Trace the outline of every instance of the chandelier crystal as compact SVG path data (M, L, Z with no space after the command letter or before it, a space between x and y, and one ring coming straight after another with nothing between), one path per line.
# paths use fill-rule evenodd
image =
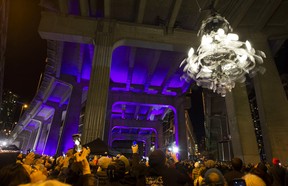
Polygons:
M256 64L262 64L263 60L266 56L263 51L255 50L251 45L249 41L244 41L246 42L239 41L239 36L232 32L232 28L227 20L216 12L212 15L205 20L204 20L198 33L198 36L202 37L201 43L196 52L192 47L188 53L188 57L184 59L180 66L185 65L183 71L185 72L183 78L190 82L191 79L195 80L197 85L206 88L210 89L225 97L227 90L230 91L235 87L235 83L238 82L245 83L247 73L252 78L258 71L263 74L265 72L265 68Z

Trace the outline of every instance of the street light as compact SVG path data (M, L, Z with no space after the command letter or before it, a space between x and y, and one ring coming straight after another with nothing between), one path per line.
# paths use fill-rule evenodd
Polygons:
M19 116L19 120L17 121L19 121L22 115L23 110L28 108L28 105L27 104L23 104L21 108L20 115Z

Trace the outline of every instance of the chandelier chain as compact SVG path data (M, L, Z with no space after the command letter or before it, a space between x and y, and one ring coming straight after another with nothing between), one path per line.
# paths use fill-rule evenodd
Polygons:
M198 7L200 14L202 10L198 1L199 0L195 0Z

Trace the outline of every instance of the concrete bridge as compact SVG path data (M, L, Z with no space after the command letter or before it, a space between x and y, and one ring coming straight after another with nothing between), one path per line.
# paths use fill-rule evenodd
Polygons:
M52 155L66 151L73 146L72 135L76 133L82 133L82 143L86 143L98 138L103 139L109 146L121 148L119 141L129 143L135 140L143 142L146 155L151 147L162 148L174 142L179 146L181 157L186 158L190 154L195 153L195 136L193 128L198 127L196 123L192 124L186 112L190 107L190 101L186 96L194 82L182 79L183 72L179 65L186 56L190 47L198 48L199 40L196 33L208 11L203 10L209 6L210 1L200 1L182 0L153 1L143 0L129 0L121 1L111 0L81 1L63 0L56 1L42 0L40 4L43 8L39 29L40 36L47 41L47 64L40 88L30 106L21 119L12 134L13 141L18 143L23 150L34 149L39 153ZM287 1L232 1L217 0L214 7L229 21L234 29L244 40L249 38L255 48L259 48L267 54L264 65L267 70L266 74L253 78L258 106L265 149L268 159L275 156L283 159L287 157L288 147L286 136L288 132L287 121L287 100L272 57L279 49L287 37L287 22L282 14L288 7ZM220 151L215 146L222 144L221 151L225 159L235 156L242 157L246 162L259 162L258 145L251 115L248 96L245 86L238 86L224 98L205 90L203 96L207 142L215 145L213 150ZM229 137L228 146L220 142L224 136ZM168 116L172 125L167 128L163 127ZM167 141L168 130L172 139ZM199 13L199 8L204 9Z

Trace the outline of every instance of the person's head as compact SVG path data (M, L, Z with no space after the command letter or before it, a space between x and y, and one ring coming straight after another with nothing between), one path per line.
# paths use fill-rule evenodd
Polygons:
M225 186L226 184L225 179L221 172L217 169L216 168L212 168L208 170L207 170L204 176L204 179L205 185L210 186Z
M166 161L166 156L164 152L158 149L156 150L155 150L150 154L149 159L149 166L151 167L164 166Z
M99 160L98 158L98 163L97 161L98 166L102 168L103 169L107 169L112 160L111 158L104 156L102 156Z
M238 157L234 157L231 161L231 164L234 170L240 171L241 170L243 165L243 161L239 158Z
M199 162L195 162L194 165L195 168L199 168L200 167L200 163Z
M66 152L66 156L68 157L72 157L74 154L74 149L72 149L74 148L70 149Z
M31 181L30 177L28 173L22 165L18 163L14 163L1 168L0 173L0 185L7 186L17 186L20 184L30 183Z
M128 159L128 158L123 155L120 155L118 158L119 161L120 159L123 163L124 161L125 167L126 172L129 171L130 167L130 163Z
M24 184L18 185L21 186L72 186L69 184L63 183L57 180L47 180L47 181L35 183Z
M242 178L245 180L246 184L246 186L266 186L266 185L263 179L262 179L258 176L254 174L247 174Z
M111 162L107 168L107 175L110 181L112 182L117 181L123 178L124 178L126 171L125 164L122 160L118 159L112 161Z
M207 168L211 168L215 167L216 164L215 161L211 160L207 160L205 163L205 167Z

